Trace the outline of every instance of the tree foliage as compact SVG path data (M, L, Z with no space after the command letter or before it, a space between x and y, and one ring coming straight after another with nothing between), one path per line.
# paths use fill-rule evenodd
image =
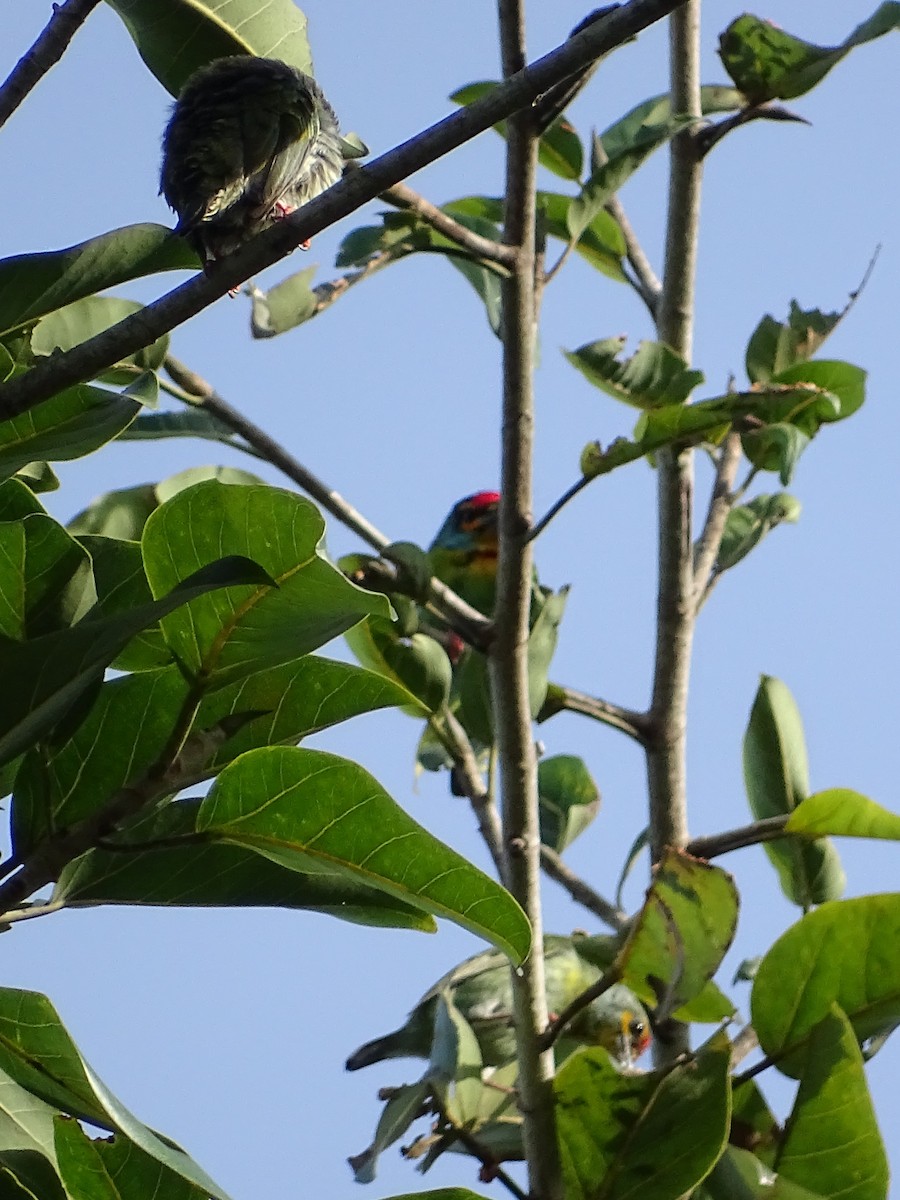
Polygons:
M517 1024L518 1058L485 1074L475 1018L439 989L425 1074L388 1094L370 1146L350 1161L360 1181L372 1179L380 1153L414 1130L404 1153L425 1169L446 1151L476 1159L483 1179L524 1194L504 1164L526 1157L532 1191L544 1200L758 1196L883 1198L888 1170L863 1068L900 1020L900 897L881 895L842 899L845 878L833 837L899 838L898 817L846 787L812 792L801 715L786 683L763 676L745 734L743 762L752 825L689 842L674 835L684 804L682 744L668 734L682 709L690 637L662 634L652 704L642 713L576 693L551 674L567 594L543 588L530 571L530 544L566 503L615 469L656 470L663 485L705 453L717 472L707 520L688 547L662 502L661 590L693 620L722 574L738 567L781 523L798 521L801 502L786 489L814 439L861 408L866 371L819 353L845 313L792 307L747 331L746 378L717 395L666 317L677 269L655 279L616 196L627 179L666 145L697 167L725 136L754 120L802 120L781 102L801 100L845 55L900 26L900 3L884 3L839 45L825 48L745 13L720 35L720 60L731 82L651 97L590 138L575 129L563 112L596 56L496 122L513 162L507 196L462 195L437 206L401 185L383 194L391 209L346 233L329 281L304 268L264 292L251 285L253 338L287 336L382 270L415 255L432 254L462 274L482 308L506 364L532 364L533 323L515 319L513 301L557 282L572 251L597 271L597 287L633 287L656 322L658 337L633 347L608 332L564 354L585 382L620 404L621 434L605 445L586 440L569 490L539 522L516 534L509 486L500 507L501 569L495 613L477 611L434 578L426 550L385 538L173 356L168 332L131 299L98 294L145 276L199 265L183 241L156 224L104 231L80 245L0 261L0 664L0 775L9 810L9 853L0 867L0 918L6 931L27 919L89 905L270 906L311 910L372 927L430 930L442 916L486 939L513 966L512 1004L489 1018ZM49 1197L225 1196L196 1162L133 1116L92 1072L46 996L6 987L0 990L0 1163L10 1194ZM584 760L553 748L553 717L570 710L619 729L661 764L624 878L644 844L653 848L653 876L642 907L630 915L600 893L605 880L575 878L561 856L593 823L600 793ZM110 3L149 68L174 95L196 68L223 54L271 54L311 71L305 18L293 2ZM361 764L305 745L320 730L387 707L422 723L416 762L470 801L498 869L494 879L417 824ZM40 495L58 486L52 464L95 453L114 440L173 437L223 442L282 468L291 487L271 487L248 471L200 469L105 494L66 526L46 512ZM716 856L760 841L798 918L753 968L752 1025L735 1029L735 1005L716 975L733 938L742 897ZM574 1007L526 1027L528 988L542 988L540 899L516 865L528 853L612 932L574 939L588 969ZM546 1074L548 1048L581 1008L621 984L650 1012L658 1049L653 1067L621 1065L602 1047L580 1047ZM359 534L374 552L333 563L323 547L324 517L302 490ZM451 100L477 114L526 86L508 78L461 85ZM755 1081L764 1068L800 1081L791 1113L781 1126ZM679 4L635 4L609 17L613 45ZM517 681L502 619L518 611L528 627ZM524 147L560 180L558 191L537 190L521 165ZM321 649L345 633L360 667L323 657ZM506 446L503 482L527 485L527 466ZM597 39L604 11L573 31L568 50ZM227 267L196 287L206 303L230 285ZM67 38L57 12L34 59ZM510 239L516 211L536 235L522 248ZM529 746L524 769L509 753L509 729ZM748 1071L740 1063L755 1039L765 1057ZM353 207L356 168L335 189ZM283 222L295 244L304 236L303 214ZM532 718L551 752L535 762ZM528 399L508 383L505 403L524 412ZM148 411L163 394L175 402L170 411ZM103 368L79 355L90 340ZM259 266L277 246L262 235ZM27 89L12 76L3 99ZM347 134L348 160L362 148ZM39 403L26 389L41 378Z

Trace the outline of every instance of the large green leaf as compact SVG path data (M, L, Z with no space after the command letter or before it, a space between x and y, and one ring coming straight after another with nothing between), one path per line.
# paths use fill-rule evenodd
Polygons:
M74 1118L58 1117L54 1121L56 1154L60 1173L70 1200L144 1200L149 1196L164 1195L167 1200L209 1200L206 1189L178 1174L122 1136L91 1140Z
M814 1193L773 1172L770 1166L748 1151L729 1145L709 1176L693 1195L693 1200L827 1200L821 1193Z
M203 802L197 820L198 830L253 850L289 868L311 872L320 862L370 886L378 887L437 916L447 917L487 939L519 961L527 952L531 937L527 921L519 906L505 890L415 823L362 767L329 754L312 750L276 747L248 752L226 767Z
M699 1184L718 1159L728 1135L730 1109L728 1041L721 1036L698 1053L696 1057L661 1074L621 1075L603 1050L588 1050L572 1055L558 1073L555 1083L557 1125L567 1200L676 1200Z
M743 744L744 780L750 807L757 820L790 814L809 793L809 770L801 716L792 695L784 683L770 676L763 676L755 698ZM826 838L812 842L787 838L765 843L763 847L778 874L782 889L788 898L802 907L838 898L843 893L845 878L836 849Z
M113 439L132 422L142 407L136 400L88 385L76 385L14 418L0 422L0 478L7 478L34 461L67 461L85 456Z
M305 14L290 0L269 0L262 5L256 0L106 0L111 8L119 14L147 66L173 96L177 96L188 77L200 67L215 59L238 54L251 54L276 57L308 74L313 74Z
M17 686L0 690L0 764L10 761L56 725L87 690L99 683L104 671L136 633L190 600L205 593L263 577L259 568L252 561L233 557L209 564L176 586L168 595L153 602L114 616L83 620L70 629L51 633L24 643L0 640L0 669L6 678L17 680Z
M746 367L748 378L754 383L767 383L788 368L809 360L813 356L840 321L846 311L825 313L820 310L803 310L792 300L787 322L779 322L769 315L764 316L749 340L746 352Z
M733 939L737 924L738 894L732 876L716 866L670 849L665 852L656 869L653 882L644 904L632 925L627 942L620 957L625 980L643 1000L661 1004L666 1014L670 1014L697 997L718 968Z
M808 1189L845 1200L886 1200L889 1177L888 1165L866 1081L862 1056L850 1022L837 1004L833 1005L811 1032L807 1044L807 1060L801 1076L800 1085L775 1165L781 1174Z
M301 657L349 629L367 614L389 615L387 598L356 588L319 553L325 523L314 505L292 493L268 486L229 486L212 480L177 493L148 518L142 540L146 571L154 595L163 594L198 567L227 553L254 557L275 583L205 596L162 620L167 644L189 670L203 674L208 686L220 686Z
M201 800L190 799L172 803L134 823L116 838L117 850L92 850L65 867L53 892L53 899L70 907L103 903L200 907L274 907L318 912L361 925L434 931L436 924L422 909L318 862L308 872L286 867L244 847L197 837L196 819Z
M88 554L58 523L45 513L38 511L17 520L0 519L0 633L3 637L20 640L67 627L86 612L95 598ZM17 480L8 480L2 487L21 487Z
M793 99L809 91L853 48L900 27L900 3L888 2L882 4L838 46L822 47L795 37L770 22L749 14L738 17L721 35L719 51L725 69L751 103L758 104L774 99Z
M421 718L424 709L430 713L438 712L449 696L452 674L450 661L444 648L432 637L418 633L401 637L393 623L380 617L368 617L345 634L347 644L360 663L387 679L395 681L417 699L413 704L406 702L406 712Z
M861 897L827 904L805 915L777 940L763 959L755 978L751 999L752 1021L764 1052L774 1058L780 1070L793 1077L802 1077L806 1059L806 1046L814 1028L830 1013L832 1004L838 1004L849 1019L860 1042L881 1035L900 1022L900 963L896 951L900 930L900 894Z
M35 1150L13 1150L0 1150L0 1186L6 1200L72 1200L63 1190L62 1183L50 1160Z
M164 1142L132 1115L104 1086L81 1056L48 999L39 993L0 987L0 1072L4 1073L0 1091L15 1091L17 1099L5 1096L0 1111L8 1122L19 1104L18 1122L26 1115L40 1133L29 1132L29 1138L49 1157L54 1156L53 1108L86 1119L103 1128L118 1129L153 1158L169 1167L178 1175L197 1184L205 1193L220 1200L229 1198L186 1154L170 1142ZM22 1144L12 1131L0 1129L0 1144L8 1148Z
M145 223L124 227L62 250L16 256L0 261L0 333L15 330L79 299L130 280L165 270L198 268L199 260L183 239L174 237L171 230L161 225Z

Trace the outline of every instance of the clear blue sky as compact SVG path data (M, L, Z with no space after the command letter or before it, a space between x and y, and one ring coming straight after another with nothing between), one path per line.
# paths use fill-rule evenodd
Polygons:
M765 311L782 318L792 297L806 307L841 309L879 242L884 247L869 288L823 352L869 369L867 405L848 424L824 430L802 460L792 490L804 503L800 525L783 528L720 585L699 621L691 699L690 790L692 832L714 832L747 820L740 765L741 738L760 672L779 676L793 689L806 723L813 788L849 785L896 809L895 747L900 711L895 522L900 507L897 302L897 38L893 35L855 52L795 108L813 125L755 124L726 139L709 160L705 189L695 359L713 396L741 371L747 337ZM45 990L94 1067L141 1118L180 1141L237 1200L261 1194L339 1196L356 1189L343 1158L367 1145L378 1114L377 1087L414 1077L400 1065L345 1076L342 1060L359 1042L395 1026L420 993L451 964L477 949L474 938L446 924L437 936L371 931L304 914L107 909L54 916L20 926L4 938L4 984ZM247 299L222 300L175 335L172 349L393 537L427 543L455 498L498 482L498 345L466 284L443 261L423 257L384 271L311 324L270 343L249 340ZM170 99L144 67L116 16L101 4L59 64L2 131L6 181L0 197L0 255L62 247L132 221L171 221L158 188L158 146ZM379 153L448 113L450 91L498 72L493 6L468 0L446 6L310 0L306 7L318 78L343 122ZM550 528L536 550L545 581L574 584L553 676L623 704L643 708L648 698L655 579L654 474L640 463L592 486ZM632 414L590 388L558 351L610 335L652 336L646 315L633 295L575 259L547 294L537 389L536 507L540 513L575 479L582 444L628 432ZM542 728L548 752L582 753L602 786L603 812L570 854L572 864L609 892L643 816L645 789L641 756L620 734L565 716ZM445 778L414 779L415 722L392 712L359 720L316 743L357 758L428 828L486 866L466 805L448 797ZM107 488L161 478L187 466L221 461L258 469L240 456L205 443L120 445L58 470L63 486L47 503L65 519ZM605 127L634 104L665 89L665 30L659 26L606 62L571 114L581 132ZM722 981L741 958L762 952L797 915L782 897L762 851L755 847L727 859L749 901ZM500 190L503 144L490 132L410 181L435 202ZM760 14L821 44L839 41L875 8L875 0L813 5L770 0ZM666 164L662 153L626 188L622 200L658 267ZM842 842L851 895L897 887L897 849L889 845ZM469 1164L448 1156L423 1180L389 1151L370 1198L457 1182L478 1187ZM0 73L5 74L46 21L49 5L17 3L0 10ZM884 1138L898 1162L897 1046L890 1043L870 1067ZM531 57L556 45L586 9L572 0L532 6ZM316 238L312 251L270 270L268 283L315 261L327 279L339 239L366 218L360 213ZM718 34L741 9L706 0L704 82L726 82L715 53ZM548 928L562 932L591 921L548 883ZM124 290L149 301L178 281L169 275ZM361 547L331 522L328 546L336 554ZM638 905L645 878L639 871L628 889L629 905ZM772 1093L783 1114L791 1092L783 1085ZM700 464L699 497L709 476Z

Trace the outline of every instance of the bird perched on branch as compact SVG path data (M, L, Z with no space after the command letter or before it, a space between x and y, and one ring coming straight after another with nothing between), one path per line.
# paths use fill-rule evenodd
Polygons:
M500 496L496 491L483 491L464 498L454 505L429 548L428 554L433 574L473 607L490 617L494 607L498 553L498 511Z
M216 60L191 75L177 100L164 134L160 190L178 217L176 232L186 237L206 264L233 252L245 241L309 201L342 178L343 156L336 115L315 80L293 67L275 59L241 55Z
M499 951L486 951L462 962L435 984L414 1007L405 1024L398 1030L360 1046L347 1060L345 1069L353 1071L391 1057L430 1057L439 995L446 994L474 1031L485 1066L496 1066L515 1059L516 1051L509 961ZM650 1023L645 1008L631 990L617 982L578 1014L567 1029L560 1043L563 1054L579 1045L604 1046L620 1066L628 1067L650 1043ZM544 940L546 993L551 1019L602 976L599 968L579 954L571 938L548 934Z

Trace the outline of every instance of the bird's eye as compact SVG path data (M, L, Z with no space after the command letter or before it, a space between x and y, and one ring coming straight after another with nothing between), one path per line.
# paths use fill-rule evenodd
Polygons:
M643 1021L636 1020L631 1022L629 1028L631 1036L634 1040L641 1040L644 1036L646 1031L646 1027Z

